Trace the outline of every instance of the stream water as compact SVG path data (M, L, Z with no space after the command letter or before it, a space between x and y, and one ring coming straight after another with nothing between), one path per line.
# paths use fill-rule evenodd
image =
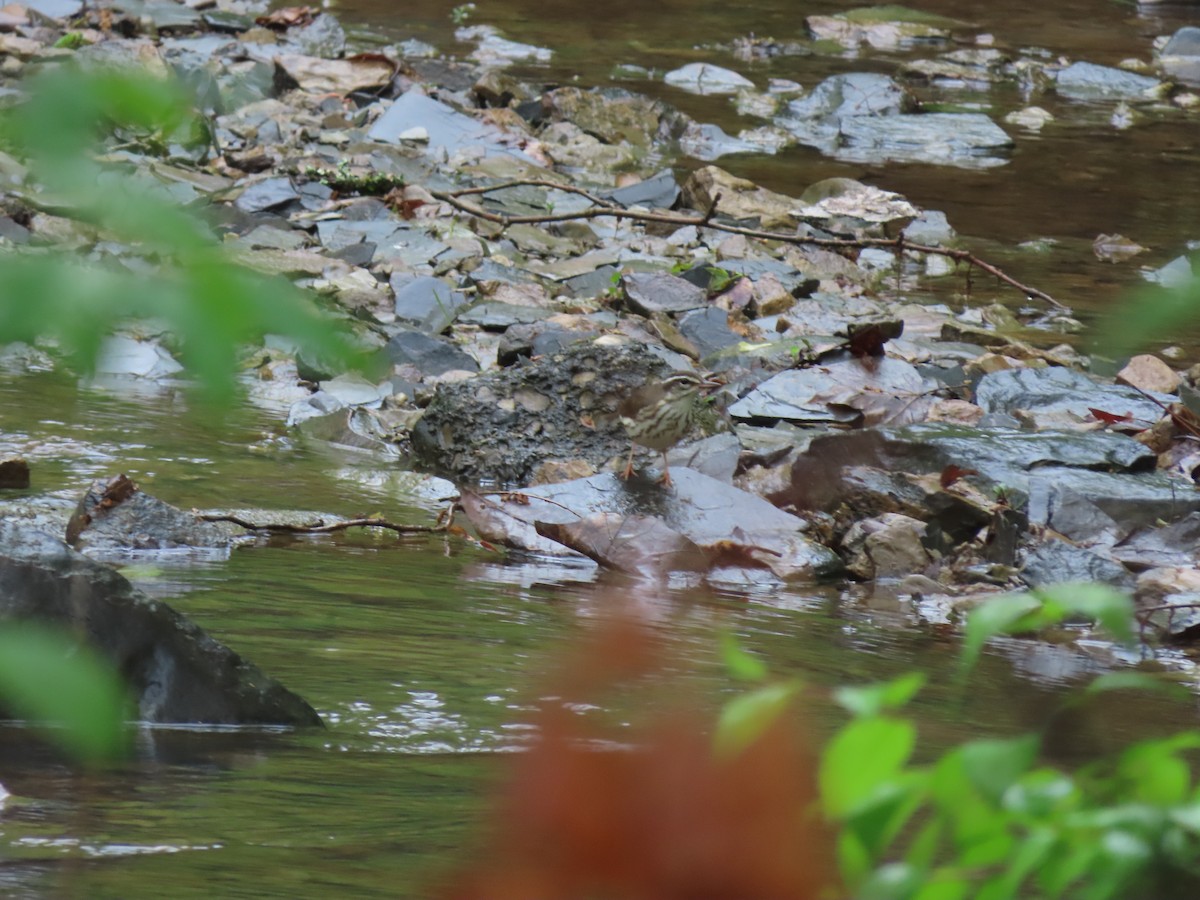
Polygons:
M0 781L11 794L0 817L0 894L16 897L418 897L431 876L464 859L506 750L518 744L551 653L588 618L634 588L586 568L515 561L456 540L357 536L274 541L238 551L228 560L133 567L128 574L313 703L329 727L306 733L143 729L135 758L112 771L86 773L64 764L17 725L0 728ZM983 172L903 165L869 172L798 149L773 158L726 158L721 165L790 194L829 174L860 176L948 214L954 227L995 249L1040 236L1062 241L1048 257L1007 256L1022 277L1094 316L1135 274L1091 259L1088 245L1098 233L1119 231L1153 248L1157 263L1179 254L1195 220L1182 198L1196 196L1200 169L1185 116L1117 133L1100 109L1062 110L1062 125L1037 138L1021 138L1010 165ZM123 471L152 493L181 507L296 507L425 523L433 510L405 503L393 462L307 444L255 409L239 408L218 425L178 394L126 399L45 375L0 380L0 457L13 450L31 460L37 489L76 498L92 478ZM811 729L819 739L837 719L826 696L833 684L885 678L917 666L931 677L915 706L926 754L966 737L1041 727L1071 687L1104 664L1074 648L1012 641L996 645L964 689L954 682L958 644L917 627L890 601L841 603L840 588L806 588L747 596L677 590L641 598L683 648L692 679L717 699L733 690L716 662L716 629L729 628L777 674L801 676L809 685ZM760 1L750 10L711 0L589 6L563 0L482 0L472 20L500 25L509 38L554 48L552 66L519 73L538 80L602 85L618 61L669 69L700 57L741 70L762 83L769 74L812 84L830 72L889 68L888 58L794 58L752 68L692 47L749 32L790 38L802 30L800 15L787 0ZM1188 6L1149 13L1100 0L1045 5L941 1L921 7L969 21L1013 47L1033 44L1103 64L1148 52L1150 38L1198 16ZM1112 698L1057 720L1051 754L1072 761L1130 736L1189 725L1194 713L1168 701ZM350 0L336 12L348 23L394 39L414 36L454 50L448 3ZM738 128L725 101L694 98L648 83L629 86L664 96L700 119ZM998 102L999 112L1022 105L1015 95ZM832 11L834 3L813 3L804 12Z

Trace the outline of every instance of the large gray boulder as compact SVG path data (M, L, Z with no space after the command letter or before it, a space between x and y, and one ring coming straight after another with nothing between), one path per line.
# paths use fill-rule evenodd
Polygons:
M89 644L114 664L136 701L138 718L147 722L246 725L321 726L321 719L309 704L165 604L144 596L114 569L78 553L53 536L14 522L0 522L0 623L6 620L33 620L59 627Z

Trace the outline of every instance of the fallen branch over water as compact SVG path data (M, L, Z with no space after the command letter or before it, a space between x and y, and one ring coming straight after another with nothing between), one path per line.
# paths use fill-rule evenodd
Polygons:
M505 227L517 224L545 224L605 217L678 226L695 226L747 237L822 248L836 251L855 250L873 247L895 250L899 254L905 250L941 256L983 271L1031 298L1039 299L1058 309L1070 309L1044 291L1021 282L1005 273L998 267L965 250L909 242L901 236L894 238L817 238L796 234L744 227L714 220L712 207L703 216L627 209L582 188L543 179L519 179L492 185L450 191L430 190L432 196L464 213ZM582 196L592 203L591 208L570 212L521 215L506 215L490 211L461 199L518 187L542 187Z
M397 523L374 517L351 519L328 523L318 520L312 524L270 523L256 523L235 515L197 513L197 519L208 522L227 522L252 531L261 531L271 533L311 534L331 533L357 527L370 527L386 529L402 534L419 533L448 533L453 526L450 521L433 525L421 525Z

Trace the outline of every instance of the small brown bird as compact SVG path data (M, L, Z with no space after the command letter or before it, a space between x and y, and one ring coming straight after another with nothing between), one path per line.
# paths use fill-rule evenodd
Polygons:
M722 386L717 382L707 380L693 372L677 371L671 373L661 381L646 384L632 392L619 406L618 413L622 424L631 440L631 445L626 467L621 477L627 479L633 474L632 458L635 444L659 451L663 456L663 473L659 483L671 485L665 452L682 439L696 423L699 415L705 407L704 391Z

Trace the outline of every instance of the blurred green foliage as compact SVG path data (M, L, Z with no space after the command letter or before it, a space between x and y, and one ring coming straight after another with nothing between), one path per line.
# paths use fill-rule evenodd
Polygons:
M848 896L863 900L1016 900L1020 898L1083 898L1087 900L1154 900L1200 896L1200 792L1189 757L1200 747L1200 731L1188 730L1168 738L1137 740L1113 757L1103 757L1073 773L1040 763L1042 735L966 741L931 760L919 762L918 725L902 711L925 682L920 673L909 673L887 683L839 688L834 696L851 717L824 746L817 775L821 812L837 829L838 864ZM991 598L969 613L962 659L964 686L985 642L996 636L1034 632L1086 616L1121 641L1133 637L1133 609L1129 598L1101 584L1065 584L1033 592ZM763 666L723 636L720 651L731 677L744 681L748 671L760 685L726 704L717 726L717 752L735 752L787 711L794 682L770 682ZM1110 690L1187 691L1143 672L1121 671L1098 676L1066 703L1071 707Z
M356 357L337 322L319 311L313 299L283 279L265 277L235 264L207 225L148 177L148 162L205 156L211 139L207 121L194 112L191 99L177 82L138 71L65 63L27 82L27 100L0 113L0 147L26 168L20 184L7 186L5 203L67 220L66 233L82 240L0 250L0 342L52 338L84 369L92 367L103 338L129 318L149 318L180 339L180 357L209 403L201 411L209 417L228 407L235 390L238 355L244 345L270 333L288 338L323 361L351 365ZM47 727L46 735L82 761L99 761L117 756L127 747L125 694L112 666L53 629L7 625L0 632L0 693L5 709ZM125 265L112 253L82 254L101 241L120 248L135 265Z
M43 727L48 738L82 761L98 762L118 757L126 751L129 743L126 722L130 708L125 688L112 666L85 646L52 628L31 623L8 623L0 626L0 695L6 710L19 717L27 718Z
M28 101L4 112L0 127L6 150L29 167L25 183L8 194L33 209L71 220L89 239L114 243L150 265L126 267L105 254L99 264L71 249L49 246L0 252L0 342L53 336L84 368L91 368L103 338L128 318L152 318L179 338L182 362L217 409L233 398L239 349L268 333L287 337L314 356L349 368L356 360L349 341L333 318L320 312L313 299L282 278L265 277L236 264L206 224L147 179L146 157L172 158L205 153L210 137L207 120L194 112L190 97L176 81L121 69L84 69L67 63L30 81Z

